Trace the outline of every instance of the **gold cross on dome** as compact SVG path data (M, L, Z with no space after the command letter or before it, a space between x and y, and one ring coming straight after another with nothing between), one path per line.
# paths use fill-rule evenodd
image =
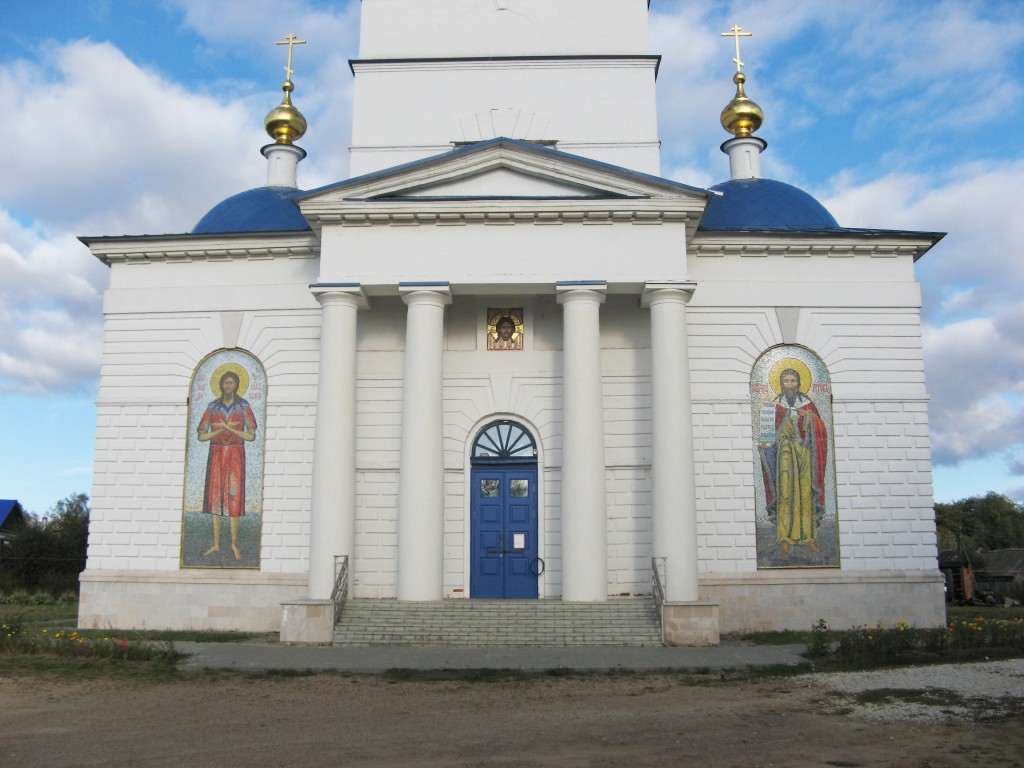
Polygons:
M297 39L294 33L289 33L284 41L276 41L275 45L288 45L288 55L287 64L285 68L286 74L286 79L290 80L293 73L293 70L291 66L292 62L293 46L306 43L306 41Z
M742 73L742 68L745 64L741 61L740 54L740 42L739 38L743 36L752 36L752 32L747 32L741 31L741 26L735 25L729 30L731 31L720 33L723 36L731 36L735 38L736 56L733 60L736 64L738 73Z

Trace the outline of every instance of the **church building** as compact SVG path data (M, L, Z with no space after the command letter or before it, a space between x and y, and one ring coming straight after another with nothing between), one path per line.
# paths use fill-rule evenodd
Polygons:
M87 569L81 575L80 627L277 631L288 642L330 642L339 602L544 601L587 604L656 599L667 644L716 644L721 633L883 623L941 624L944 620L942 575L938 571L916 261L941 239L941 233L844 228L813 196L760 174L762 110L746 95L738 26L722 44L736 49L734 84L722 83L722 182L707 189L661 178L655 95L660 56L649 52L647 0L362 0L359 56L351 61L354 89L350 178L318 189L300 189L305 121L292 77L294 36L288 35L284 99L267 117L267 184L219 202L186 234L82 238L109 268Z

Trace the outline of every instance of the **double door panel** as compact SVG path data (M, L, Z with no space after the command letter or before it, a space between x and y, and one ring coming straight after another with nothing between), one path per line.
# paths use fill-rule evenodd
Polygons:
M542 569L538 554L537 471L534 465L524 467L478 468L472 469L471 552L472 566L470 596L474 598L518 598L534 599L538 597L538 576Z

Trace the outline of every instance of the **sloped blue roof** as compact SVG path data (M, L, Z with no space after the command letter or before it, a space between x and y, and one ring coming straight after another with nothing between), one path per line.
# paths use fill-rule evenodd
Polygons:
M310 227L293 200L304 191L288 187L258 187L232 196L218 204L205 215L192 230L192 234L214 234L254 232L308 231Z
M0 526L4 526L13 510L23 511L22 507L17 500L4 500L0 499Z
M823 205L807 193L794 186L770 179L734 179L711 187L712 196L700 225L700 230L756 230L760 231L840 229L839 224Z

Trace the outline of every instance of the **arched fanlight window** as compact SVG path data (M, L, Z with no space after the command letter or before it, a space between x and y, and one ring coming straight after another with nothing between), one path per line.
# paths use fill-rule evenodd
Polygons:
M537 448L532 436L521 426L512 421L503 420L490 423L481 430L473 445L471 459L474 464L508 462L535 463L537 459Z

